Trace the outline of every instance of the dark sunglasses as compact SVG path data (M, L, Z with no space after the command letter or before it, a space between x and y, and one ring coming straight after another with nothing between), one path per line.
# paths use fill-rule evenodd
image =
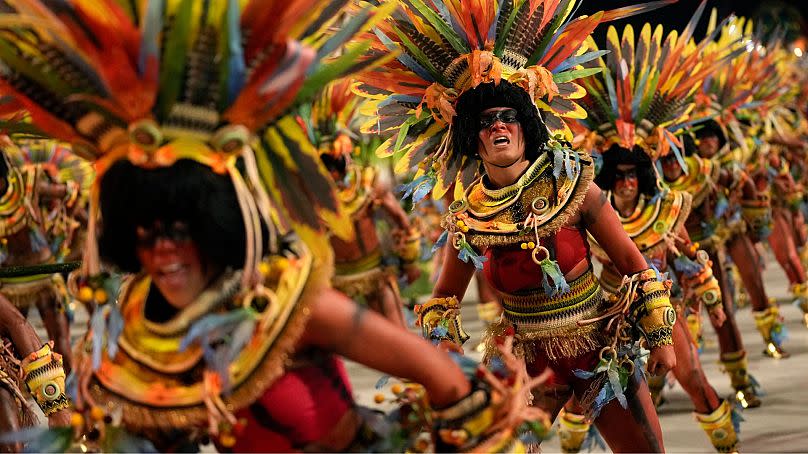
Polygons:
M138 226L136 230L136 243L138 247L145 248L153 248L159 238L167 239L177 243L183 243L191 240L190 228L184 222L175 222L165 227L162 222L157 222L151 227L146 227Z
M491 127L497 120L507 124L518 123L518 112L514 109L507 109L504 110L485 113L482 113L479 120L480 124L480 129L486 129Z
M630 170L624 170L626 171L616 170L615 173L615 179L617 180L632 179L636 179L638 176L637 172L634 168Z

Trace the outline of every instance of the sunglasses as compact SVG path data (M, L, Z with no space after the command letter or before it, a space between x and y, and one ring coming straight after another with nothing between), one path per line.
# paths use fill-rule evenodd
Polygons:
M496 111L481 114L479 120L481 130L490 128L495 122L500 121L506 124L518 123L518 112L514 109L507 109L505 110Z
M159 238L167 239L176 243L183 243L191 240L191 234L188 225L182 222L175 222L168 226L164 226L164 224L158 221L151 227L146 227L138 226L136 230L136 243L138 247L145 248L153 248Z

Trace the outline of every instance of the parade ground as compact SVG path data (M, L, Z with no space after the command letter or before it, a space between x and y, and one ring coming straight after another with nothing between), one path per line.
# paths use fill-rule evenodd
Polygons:
M785 348L793 355L787 359L771 359L762 354L763 344L756 330L750 307L740 308L736 315L748 353L750 371L761 384L765 394L762 407L744 411L741 435L741 452L808 452L808 424L805 417L808 400L808 330L802 323L802 314L789 297L788 283L783 272L771 255L767 253L767 266L762 270L768 295L777 299L788 330L789 338ZM665 390L665 402L659 410L667 452L676 453L709 453L714 451L709 441L695 421L692 412L692 403L679 385L674 384ZM708 323L704 332L706 347L701 359L707 376L720 395L729 396L732 392L728 377L722 373L718 361L717 340ZM354 396L360 404L374 408L373 396L381 391L374 388L382 374L348 361L348 369L354 389ZM473 348L478 345L483 326L477 317L476 308L477 299L475 285L471 285L464 301L463 312L464 326L472 337L467 344L467 353L476 359L481 357ZM80 336L86 323L86 315L78 309L71 332L74 342ZM544 453L559 452L558 437L554 436L541 445ZM45 333L36 311L32 311L31 321L43 338ZM388 396L390 390L382 389ZM593 452L605 451L595 448Z

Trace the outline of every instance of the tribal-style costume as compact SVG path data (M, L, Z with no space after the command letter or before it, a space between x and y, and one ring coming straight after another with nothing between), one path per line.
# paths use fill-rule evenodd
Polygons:
M664 156L682 161L681 142L674 132L687 122L694 103L694 90L732 50L732 45L702 53L703 43L666 54L667 58L656 57L663 37L661 26L653 30L647 23L641 30L635 47L635 35L631 25L626 26L621 37L613 26L607 32L607 48L610 52L604 60L592 61L602 71L583 80L588 94L582 101L590 115L580 122L586 129L579 142L588 151L601 153L603 163L596 181L616 210L623 229L656 272L676 270L680 287L673 294L681 294L681 289L692 295L697 308L704 304L711 312L721 308L721 292L705 252L690 244L685 228L692 206L704 203L704 191L677 191L661 187L653 161ZM698 361L698 355L687 326L685 308L680 298L673 298L678 313L673 328L674 350L678 360L673 372L691 396L700 417L707 417L712 412L731 408L723 403L707 381ZM561 428L562 450L577 453L589 431L588 420L575 413L580 410L567 406ZM607 291L619 292L624 279L596 239L589 235L593 253L604 265L600 281ZM727 412L720 428L703 428L718 451L734 450L738 438ZM690 171L695 184L709 184L713 169L708 161L699 172ZM657 405L664 376L654 377L652 372L648 382ZM702 12L703 2L680 38L688 40ZM679 34L671 32L665 43ZM686 157L695 165L702 163ZM716 435L719 430L725 439Z
M3 47L22 57L3 61L5 70L0 78L3 92L31 114L36 132L71 141L77 153L94 160L98 176L91 190L88 235L81 271L69 283L92 311L90 327L78 350L76 409L71 430L58 432L58 442L92 450L194 449L198 442L211 438L220 450L335 450L368 448L355 443L364 435L341 362L326 352L295 351L301 345L321 345L302 338L316 298L328 293L334 258L325 241L326 230L345 236L351 231L319 156L293 108L309 101L326 83L380 63L390 56L361 56L370 45L366 40L351 41L392 11L392 5L357 7L348 1L271 1L142 2L123 5L113 1L51 5L34 1L8 6L0 35ZM466 452L479 443L483 450L519 447L514 428L525 420L538 421L538 412L523 411L524 393L535 385L510 362L501 378L481 368L472 372L486 378L466 379L471 393L435 412L419 401L419 418L389 438L398 444L423 429L447 433L447 445ZM243 250L228 259L195 248L203 244L194 237L192 219L172 219L194 196L227 206L197 205L191 209L238 218L212 229L214 240L225 245L230 238L217 237L233 224L243 223ZM160 244L187 247L198 256L188 268L176 262L155 272L139 252L153 253ZM214 274L182 302L172 301L162 284L187 271L190 282L204 273L187 270L204 262ZM151 197L145 211L171 197L182 199L165 204L149 226L127 217L132 207L110 206L130 196L133 206L139 198ZM101 271L99 250L121 269L142 271L119 287L118 277ZM135 258L111 257L106 235L122 234ZM123 180L150 179L150 185L112 190L123 172ZM51 78L28 79L29 60L50 71ZM196 184L219 193L220 200L184 188ZM504 427L493 423L498 412L515 417ZM51 363L56 356L44 352L31 360ZM30 123L3 126L31 133ZM102 235L96 239L100 211L105 215ZM455 365L455 380L463 372ZM137 440L125 431L147 438Z
M327 168L336 179L337 195L342 209L353 225L354 235L349 239L332 236L331 243L335 253L335 273L332 285L353 299L368 305L395 323L404 326L406 322L401 314L402 303L397 281L402 268L413 265L420 255L420 232L412 227L406 214L387 188L380 183L377 170L371 165L367 156L371 142L359 132L360 111L367 108L368 101L351 93L350 81L344 80L327 86L306 111L311 113L303 121ZM396 258L385 256L376 225L376 214L387 214L386 220L391 221L392 251Z
M471 3L447 2L401 2L404 10L378 29L378 50L402 50L402 56L384 69L359 76L358 92L381 101L374 129L392 133L392 137L376 151L381 157L403 152L395 168L403 172L417 166L417 172L410 186L439 198L454 186L454 200L442 225L446 230L438 244L448 243L459 252L458 259L469 264L462 273L480 269L503 300L503 318L487 331L490 360L499 334L515 332L515 352L527 359L529 373L538 374L548 365L554 371L553 386L591 386L585 396L594 414L611 400L597 397L603 387L622 397L623 387L609 385L604 370L620 375L626 383L635 383L630 317L652 348L669 344L673 313L666 286L650 269L626 278L625 294L615 301L605 301L591 269L583 222L577 222L594 174L593 159L564 145L572 136L566 121L586 115L577 103L585 93L578 81L582 74L574 68L599 56L581 49L584 40L596 24L661 5L643 5L570 20L572 3L549 3L536 1ZM463 100L486 96L485 107L510 108L527 117L538 107L543 116L539 128L548 129L553 138L524 151L529 165L515 182L498 188L485 176L477 176L479 157L473 148L477 142L478 118L464 118ZM434 342L462 343L468 339L459 317L459 297L442 294L415 308L424 336ZM517 107L504 99L526 93L530 105ZM655 449L651 435L636 435ZM457 136L466 127L473 141ZM461 296L465 289L456 285L451 290ZM505 95L484 94L501 90Z
M276 385L287 391L295 373L293 353L308 318L310 303L318 291L327 287L332 271L330 251L320 238L325 229L323 219L338 233L349 231L324 170L318 164L316 152L293 116L281 116L292 106L308 99L322 84L378 62L373 57L356 66L354 59L366 48L361 41L349 45L339 57L328 56L389 12L390 8L361 9L343 25L350 33L333 34L329 27L347 11L344 3L315 0L306 2L237 2L219 0L193 6L190 2L152 2L123 6L113 2L64 4L57 11L35 1L36 8L9 6L3 28L3 44L26 58L3 62L2 90L32 116L35 124L20 123L20 131L43 133L72 143L76 152L95 162L99 180L119 160L147 169L167 168L187 159L231 180L245 225L246 249L243 269L225 272L190 304L175 314L165 314L168 305L145 274L128 279L119 295L115 277L101 273L96 236L101 185L96 180L90 195L89 233L80 277L71 281L74 291L94 310L89 330L77 353L78 410L89 417L78 419L67 440L117 450L145 449L145 443L116 448L110 435L117 429L102 417L120 408L120 426L164 448L186 448L209 436L223 449L256 449L254 434L274 432L278 450L297 449L328 440L329 432L353 406L344 404L324 408L334 424L325 423L317 430L295 434L280 426L263 427L260 423L245 429L241 417L272 423L265 414L275 403ZM346 379L330 369L315 368L315 374L299 375L306 384ZM53 76L31 81L22 62L31 60ZM279 248L280 234L295 229L303 240L287 236ZM342 425L338 432L351 438L358 428ZM322 394L325 403L335 396L343 403L339 390ZM269 229L269 242L263 242L263 227ZM329 357L326 362L340 369L339 361ZM94 99L92 103L74 102L71 98ZM303 419L319 419L320 410ZM82 438L100 430L101 437Z

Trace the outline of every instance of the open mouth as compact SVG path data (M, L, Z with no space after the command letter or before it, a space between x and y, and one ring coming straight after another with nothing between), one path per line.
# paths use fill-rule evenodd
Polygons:
M165 283L174 284L180 284L185 271L188 269L188 266L177 262L175 262L160 267L157 271L157 275L156 278Z
M509 144L510 142L509 138L505 136L500 136L495 138L494 137L493 143L494 145L498 145Z

